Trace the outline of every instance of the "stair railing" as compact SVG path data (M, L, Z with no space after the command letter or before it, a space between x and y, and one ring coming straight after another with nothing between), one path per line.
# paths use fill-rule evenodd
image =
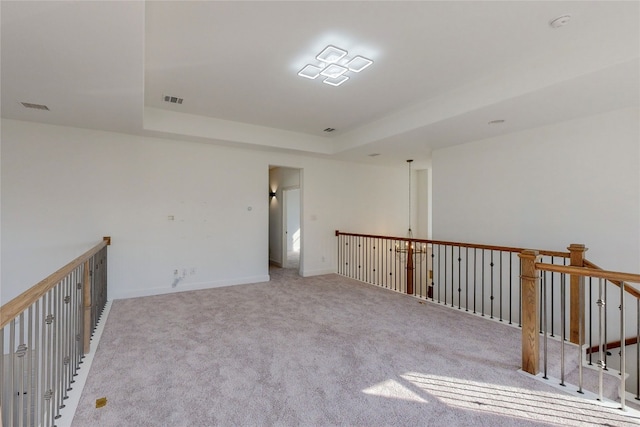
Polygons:
M613 330L621 321L612 321L612 315L605 310L602 315L603 326L599 328L598 290L600 286L595 276L577 274L572 268L600 269L585 258L586 247L581 244L570 244L567 252L543 250L536 250L537 263L549 265L553 268L567 268L564 273L548 270L525 272L521 254L526 252L524 248L352 233L337 232L337 273L364 282L497 320L522 327L526 316L528 331L523 331L523 370L529 372L525 358L525 341L533 334L544 339L545 347L548 338L558 339L562 344L562 352L566 341L576 344L580 347L580 361L586 356L588 364L592 364L592 352L584 352L583 346L588 343L588 348L604 345L605 352L596 363L606 372L607 355L606 350L609 337L617 335ZM603 281L603 301L612 295L611 286L622 288L627 296L627 306L634 304L638 306L635 324L629 310L620 316L627 325L637 324L638 335L619 342L635 342L640 353L640 291L615 276ZM524 293L524 277L532 276L536 278L536 313L532 311L529 301L533 296ZM636 377L636 399L640 399L640 356L633 367ZM617 309L618 303L608 303L607 310ZM564 383L564 360L561 369L561 383ZM535 365L534 371L538 372L539 365ZM546 370L547 360L545 355L544 364ZM527 304L525 313L523 302Z
M520 260L518 256L524 248L480 244L350 233L336 231L338 260L337 273L360 281L442 304L503 322L520 325L521 321L520 285ZM573 252L549 251L541 250L545 261L553 264L568 265Z
M591 363L592 349L597 348L599 376L598 397L603 401L603 376L607 369L607 358L608 340L613 328L617 329L620 343L628 342L627 330L635 326L635 343L640 342L640 291L630 284L640 284L640 274L635 274L603 270L588 261L583 262L586 266L563 266L544 263L537 251L527 250L520 255L522 263L522 290L523 312L522 337L522 369L526 372L536 375L540 372L540 336L543 340L543 378L547 378L547 328L550 312L558 311L558 307L549 302L545 277L549 275L558 275L561 286L560 317L565 320L568 304L571 312L577 312L570 317L576 320L574 325L577 333L577 338L574 342L578 345L578 392L582 392L585 337L590 336L587 348L589 356L587 362ZM626 408L626 346L621 344L620 355L620 382L619 395L622 410ZM560 384L564 386L565 376L565 343L567 339L563 331L560 338L560 363L561 373ZM636 399L640 399L640 353L636 358ZM575 290L576 299L572 296L568 299L565 286L569 282L578 284ZM595 311L596 325L592 324L592 315ZM593 279L597 279L597 288L592 287ZM618 316L609 314L614 310L619 310ZM589 322L585 324L585 318L588 311ZM594 347L591 335L596 335ZM539 324L544 325L541 332Z
M39 426L48 427L55 425L73 384L84 355L89 352L91 336L107 301L107 247L110 243L110 237L104 237L101 242L0 308L0 385L0 425L7 427Z

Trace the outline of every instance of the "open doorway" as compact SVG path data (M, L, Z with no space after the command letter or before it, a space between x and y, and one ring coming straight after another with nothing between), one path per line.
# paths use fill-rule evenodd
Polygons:
M269 263L271 267L287 269L301 273L303 261L303 225L301 220L302 204L302 196L303 192L301 179L302 169L276 166L269 166Z

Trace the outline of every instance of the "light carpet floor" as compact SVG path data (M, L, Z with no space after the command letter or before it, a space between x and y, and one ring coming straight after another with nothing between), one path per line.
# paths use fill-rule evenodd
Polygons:
M298 269L299 267L300 253L299 251L289 251L287 254L287 259L284 268L289 269Z
M550 425L583 426L631 426L639 423L617 411L562 393L545 384L517 372L520 364L520 330L509 326L334 275L300 278L292 270L272 269L272 282L114 301L72 424L77 427L90 426L539 426ZM96 399L107 397L107 406L96 410Z

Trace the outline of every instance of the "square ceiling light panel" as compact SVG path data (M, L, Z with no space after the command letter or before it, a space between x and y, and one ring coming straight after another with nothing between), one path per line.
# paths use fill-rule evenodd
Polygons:
M359 72L363 70L369 66L373 63L373 61L364 57L360 56L355 56L352 60L347 63L346 66L349 70L350 71L355 72Z
M308 64L310 65L306 65L303 69L298 72L298 75L306 78L313 79L317 78L320 74L321 71L323 71L323 68L312 65Z
M348 71L348 69L339 65L335 64L331 64L325 68L320 74L327 77L332 78L337 78L342 75L346 72Z
M337 62L345 56L347 55L347 51L344 50L331 45L328 45L322 52L316 56L316 59L326 63L333 63Z
M329 77L327 78L322 82L333 86L338 86L345 82L349 79L349 77L344 75L340 75L340 76L333 78L335 77Z
M359 55L350 58L347 51L332 45L327 45L315 58L320 62L316 64L306 64L298 73L299 76L314 80L321 76L326 77L322 81L327 84L333 86L339 86L351 77L350 72L358 73L371 65L375 61Z

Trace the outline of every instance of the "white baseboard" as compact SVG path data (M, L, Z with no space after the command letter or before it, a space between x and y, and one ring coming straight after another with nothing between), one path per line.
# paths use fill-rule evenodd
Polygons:
M68 398L65 402L65 407L60 410L61 417L56 422L56 427L70 427L81 397L93 360L111 308L111 300L107 302L99 320L91 340L90 352L85 355L81 367L78 371L72 391L68 394Z
M191 283L183 285L178 284L176 287L169 287L145 289L121 293L114 296L114 299L124 299L174 293L181 292L216 288L237 285L267 282L271 279L268 274L266 275L244 277L235 279L229 279L211 282Z
M336 272L337 271L333 268L327 268L329 269L308 270L306 270L302 271L302 277L307 277L323 275L330 274L335 274Z

